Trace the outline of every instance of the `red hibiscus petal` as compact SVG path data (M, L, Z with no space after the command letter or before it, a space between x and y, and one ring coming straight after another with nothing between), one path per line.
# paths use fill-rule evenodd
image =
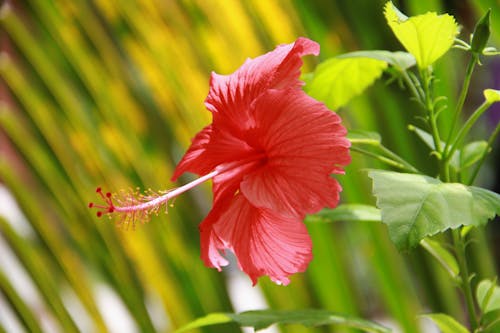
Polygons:
M240 183L245 174L246 174L256 167L256 162L251 162L232 169L217 176L213 180L213 208L202 222L199 227L201 238L201 256L206 265L210 267L214 267L220 270L220 267L227 265L227 260L220 255L219 250L225 250L224 244L213 230L213 225L220 219L222 214L229 209L233 199L239 188Z
M253 205L278 211L279 213L292 212L298 215L315 212L326 206L335 207L338 201L338 193L342 188L329 174L333 172L340 173L342 169L340 167L350 162L349 148L350 142L345 138L346 130L340 123L340 117L327 109L325 105L315 100L300 90L290 89L286 90L269 90L257 100L252 111L257 125L253 130L253 136L257 137L267 156L267 162L265 166L246 176L241 183L240 189Z
M192 141L191 145L175 169L171 180L174 181L182 174L187 171L202 175L211 171L215 165L209 162L210 156L205 153L209 145L212 133L212 125L209 125L199 132Z
M242 192L248 199L253 204L259 207L275 210L281 213L292 212L295 214L307 214L314 213L325 207L336 207L339 200L339 193L342 189L336 180L328 177L315 178L313 174L304 175L303 170L298 167L291 170L289 169L285 170L278 168L274 169L268 168L259 171L241 185Z
M214 231L213 226L220 218L223 212L228 209L231 200L221 200L223 201L214 202L213 208L199 226L201 249L201 258L207 267L212 267L216 268L220 271L222 266L228 265L228 261L221 255L220 251L224 251L224 244Z
M243 195L237 195L233 199L228 209L220 215L217 221L211 223L211 228L204 229L205 235L201 241L207 243L202 247L205 252L202 257L209 259L209 265L217 267L220 262L221 255L213 253L212 249L216 247L220 250L231 249L237 257L240 268L251 278L254 286L260 276L267 275L275 282L286 285L290 282L288 276L298 272L304 272L312 257L312 243L305 226L301 221L301 217L281 215L269 210L256 208L249 203Z
M209 125L197 134L190 147L176 167L172 179L174 181L183 173L188 171L199 175L203 175L209 173L219 165L236 161L248 159L253 155L258 153L242 139L232 135L230 131L224 130L220 130L212 125Z
M221 169L226 167L230 169L214 177L213 181L213 185L214 201L222 200L228 196L234 196L237 191L239 190L240 184L245 175L252 172L256 170L261 166L263 162L258 159L256 160L252 160L245 163L235 162L221 165ZM236 167L233 165L239 165Z
M304 83L298 80L302 63L301 56L308 54L319 54L319 47L317 43L306 38L299 38L295 43L278 46L275 50L254 59L248 60L233 74L225 76L212 73L209 93L205 103L208 109L214 112L213 124L204 128L193 140L192 144L178 165L172 177L173 182L183 173L187 171L201 175L212 171L216 166L225 162L229 162L244 158L254 151L242 137L243 130L254 126L254 119L248 112L254 99L269 88L299 87Z
M233 74L227 75L212 74L210 82L210 90L205 102L206 107L214 113L214 123L221 122L221 126L231 126L243 129L251 127L252 119L247 113L250 105L261 93L270 88L278 89L293 87L297 88L304 84L299 79L302 62L301 57L310 54L319 55L319 44L306 38L299 38L294 43L278 46L275 50L254 59L249 59L237 70Z

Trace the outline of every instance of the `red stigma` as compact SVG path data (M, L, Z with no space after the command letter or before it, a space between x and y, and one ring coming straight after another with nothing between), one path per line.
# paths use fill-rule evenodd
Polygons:
M101 217L105 214L112 213L115 211L115 207L112 200L112 195L109 191L104 195L102 191L101 187L97 187L96 192L100 197L103 204L99 204L99 205L92 202L91 201L88 205L89 208L95 208L100 209L96 212L97 217Z

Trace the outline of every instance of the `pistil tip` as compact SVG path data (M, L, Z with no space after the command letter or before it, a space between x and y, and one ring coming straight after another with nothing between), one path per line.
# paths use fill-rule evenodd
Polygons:
M101 187L97 187L96 192L99 196L100 197L103 204L96 204L92 202L91 201L88 205L89 208L96 208L100 210L96 212L97 217L101 217L105 214L107 214L115 212L115 207L112 199L112 195L110 192L106 192L104 195Z

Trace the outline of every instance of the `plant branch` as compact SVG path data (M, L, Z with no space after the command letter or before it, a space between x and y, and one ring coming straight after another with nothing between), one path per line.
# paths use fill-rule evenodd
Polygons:
M471 285L470 281L470 277L467 264L465 252L465 245L462 237L460 233L461 228L456 229L452 230L453 242L460 271L461 281L460 285L465 298L468 315L472 332L475 332L479 325L477 317Z
M481 106L474 111L474 112L465 123L460 130L452 144L448 143L447 147L450 147L443 159L443 162L446 166L455 152L457 150L465 136L466 136L472 127L482 114L491 106L491 102L485 101Z
M459 97L454 112L453 116L450 130L445 144L444 156L453 155L448 153L448 151L450 148L450 143L452 139L459 116L461 114L463 107L469 88L473 70L474 70L475 66L478 61L478 55L474 54L473 53L468 63L464 79Z
M487 145L487 146L480 159L467 183L468 185L472 185L480 170L485 161L486 157L490 151L496 139L500 133L500 122L499 122L496 127L489 139Z
M378 146L380 147L384 154L385 154L390 158L396 161L405 166L405 168L409 171L413 173L421 174L421 172L408 162L398 155L387 148L383 145Z
M413 173L417 170L410 165L410 169L405 163L401 163L390 158L371 152L364 149L352 146L350 147L351 151L357 152L380 161L391 166L401 170L406 171ZM417 172L418 174L418 169Z
M427 113L428 113L427 117L428 122L434 142L435 150L440 156L442 152L441 141L437 125L437 115L435 111L435 104L432 98L431 93L430 87L432 79L432 74L429 74L429 70L424 70L420 73L423 80L424 92L424 99L425 97L424 103Z
M424 97L420 87L418 87L414 80L410 77L409 73L406 70L402 72L403 79L410 90L410 91L412 95L419 103L423 104Z

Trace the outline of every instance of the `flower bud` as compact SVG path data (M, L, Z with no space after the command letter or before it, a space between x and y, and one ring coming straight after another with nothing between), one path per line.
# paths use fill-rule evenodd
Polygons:
M490 16L491 8L486 13L478 22L475 27L473 34L471 45L471 52L477 54L481 54L487 43L490 35Z

